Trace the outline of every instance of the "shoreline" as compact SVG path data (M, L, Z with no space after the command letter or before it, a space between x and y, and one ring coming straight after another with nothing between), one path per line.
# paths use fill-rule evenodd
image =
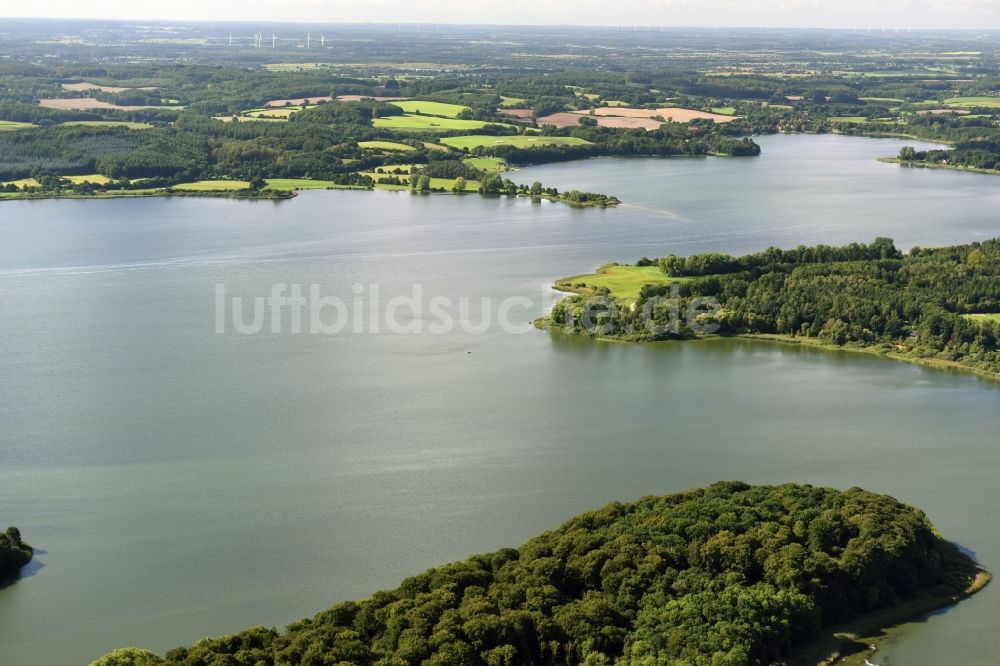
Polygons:
M986 175L1000 175L1000 170L992 170L969 166L944 164L913 161L905 161L897 157L884 157L877 160L888 164L896 164L903 168L926 169L937 169Z
M985 589L992 582L992 574L965 554L959 554L966 562L960 562L958 566L968 566L975 575L964 590L927 592L889 608L875 611L850 622L822 629L824 635L805 647L801 654L789 662L790 666L832 666L836 664L847 666L864 666L871 663L868 659L878 652L877 640L884 640L894 630L910 624L931 613L952 607Z
M813 348L828 351L834 351L872 355L889 360L908 363L943 371L956 371L1000 384L1000 373L994 373L967 366L957 362L940 359L918 357L874 347L840 346L814 339L777 334L699 335L694 337L658 340L645 340L616 336L593 335L575 332L552 326L549 317L545 316L534 319L533 324L538 330L607 343L646 345L694 342L718 339L759 341Z

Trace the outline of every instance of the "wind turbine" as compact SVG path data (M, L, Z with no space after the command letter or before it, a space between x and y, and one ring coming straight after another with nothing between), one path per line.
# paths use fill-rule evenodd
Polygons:
M311 48L311 33L307 33L307 42L306 47L307 49Z
M275 49L276 41L276 36L273 32L272 34L272 49Z
M325 47L325 34L324 36L321 32L321 47Z

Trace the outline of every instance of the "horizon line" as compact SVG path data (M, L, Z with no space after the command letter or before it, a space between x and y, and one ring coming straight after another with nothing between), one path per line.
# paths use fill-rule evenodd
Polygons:
M0 14L0 19L12 21L75 21L95 23L107 22L128 23L166 23L204 25L249 25L262 23L285 25L317 25L355 27L371 26L384 27L403 26L420 28L424 26L447 27L563 28L584 28L626 32L635 31L679 30L793 30L827 32L873 33L934 33L953 32L1000 33L1000 27L923 27L890 25L841 27L828 27L808 25L752 25L748 24L732 25L678 24L677 25L637 24L559 23L442 22L436 21L423 22L411 21L315 21L276 19L189 19L167 18L122 18L71 16L12 16Z

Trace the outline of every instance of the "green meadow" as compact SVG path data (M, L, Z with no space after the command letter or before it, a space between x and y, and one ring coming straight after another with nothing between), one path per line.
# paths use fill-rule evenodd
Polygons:
M470 157L463 160L464 163L474 168L484 172L501 172L509 170L509 166L506 161L501 158L489 157Z
M1000 322L1000 314L970 314L965 316L966 318L974 321L985 322Z
M376 181L374 186L376 189L391 190L410 190L410 176L405 174L401 175L385 173L381 174L373 172L364 172L361 174L369 176ZM457 179L437 178L430 178L430 187L435 190L443 190L450 193ZM465 185L464 192L477 192L479 188L479 181L468 180ZM398 177L403 184L398 185L392 184L381 184L377 182L379 178L386 178L389 177Z
M409 100L405 101L390 102L391 104L402 109L408 114L414 114L436 116L451 118L455 118L464 111L470 111L469 107L461 105L420 100Z
M490 146L509 145L521 148L528 148L543 145L584 145L590 143L582 139L575 137L555 137L514 135L510 136L474 135L447 137L441 139L441 143L456 148L466 150L481 146Z
M606 287L617 301L624 303L632 303L636 301L643 286L648 285L669 284L684 281L685 278L670 277L662 272L658 266L639 266L615 264L609 264L599 268L595 273L564 278L556 282L557 289L579 293L590 293L595 287Z
M500 108L514 108L519 107L526 103L527 99L505 96L501 96L501 101Z
M375 118L372 127L400 131L459 131L480 129L490 124L504 125L501 123L490 123L478 120L469 120L425 115L406 114L399 116L391 116Z
M30 123L0 120L0 132L5 131L10 131L34 127L34 125Z
M736 108L731 106L727 106L723 107L715 107L711 108L711 112L716 114L725 115L735 115L736 111Z
M981 107L1000 108L1000 97L980 96L973 96L969 97L957 97L945 99L943 102L946 106L953 107Z
M316 180L300 178L273 178L275 179L264 179L269 188L279 190L296 190L325 189L339 187L333 181L323 180Z
M379 140L374 140L370 141L362 141L358 142L358 146L363 149L390 151L401 152L407 152L417 150L412 146L396 142Z
M868 123L868 118L860 116L846 116L844 117L832 117L828 118L829 122L834 123Z

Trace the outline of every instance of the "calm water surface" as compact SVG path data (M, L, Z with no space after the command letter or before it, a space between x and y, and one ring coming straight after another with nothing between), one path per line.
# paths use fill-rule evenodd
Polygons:
M598 160L525 169L515 179L615 193L628 203L615 211L579 210L552 204L377 192L312 192L282 203L197 199L15 202L0 207L0 521L18 525L42 552L20 581L0 591L0 646L5 664L80 665L121 644L163 649L255 624L281 625L347 598L363 596L434 564L513 544L602 503L737 478L758 484L794 481L883 491L924 508L945 534L975 552L987 567L1000 562L1000 387L971 377L860 356L733 340L638 347L506 332L493 322L486 333L323 335L215 333L215 285L242 297L268 296L274 283L320 284L324 294L350 299L352 285L378 285L383 302L420 284L427 296L531 299L513 318L525 323L551 304L551 281L614 260L708 250L744 252L774 244L837 243L890 235L901 247L963 242L1000 235L1000 178L940 171L905 170L873 160L897 152L902 142L826 137L762 138L765 155L757 160ZM878 657L883 664L994 664L1000 649L1000 592L992 590L904 630Z

